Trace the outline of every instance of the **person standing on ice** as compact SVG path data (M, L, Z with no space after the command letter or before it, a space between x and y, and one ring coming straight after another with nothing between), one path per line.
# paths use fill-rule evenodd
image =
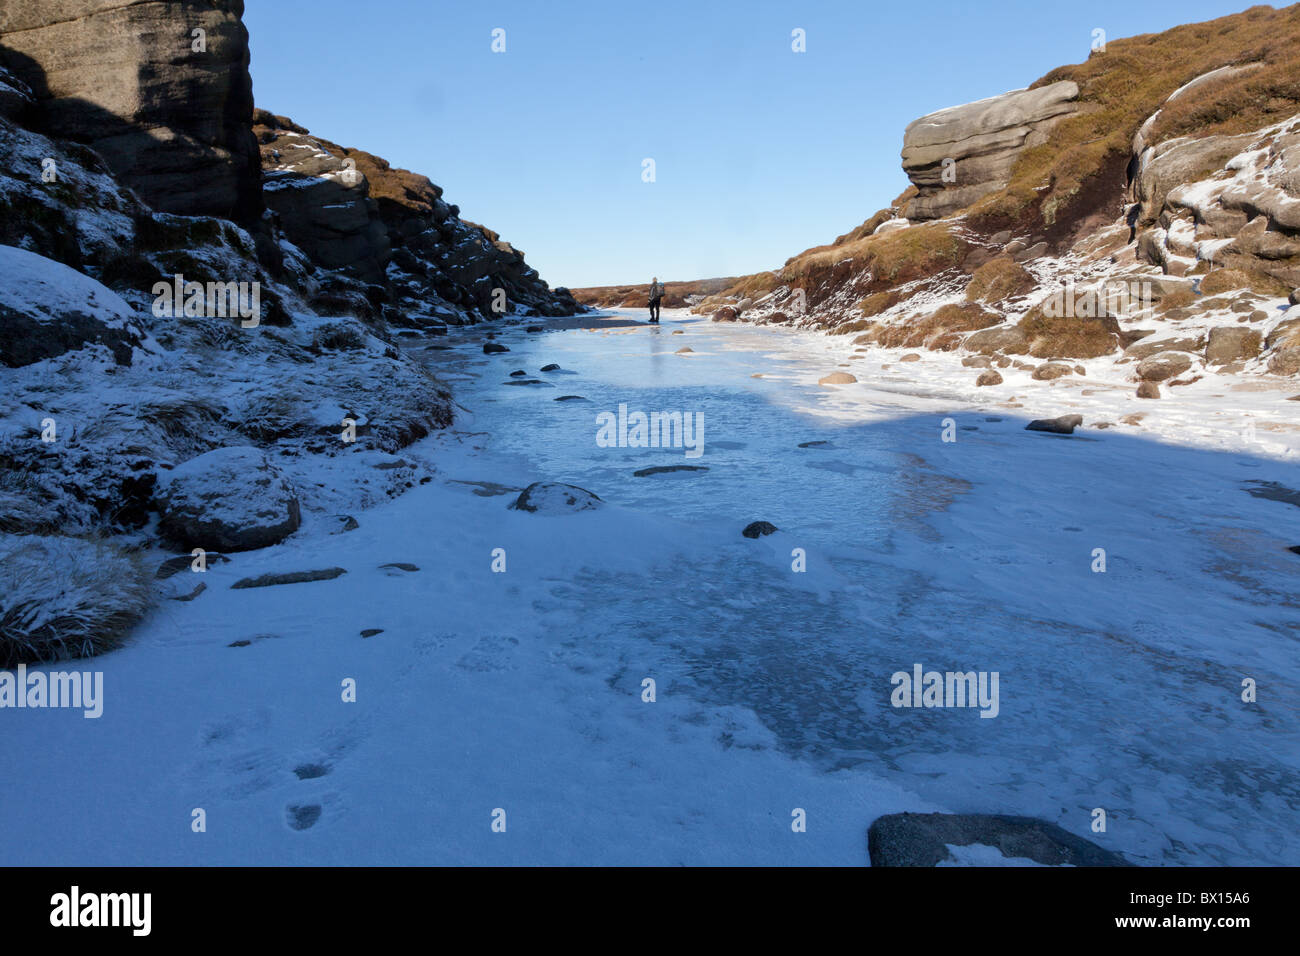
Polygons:
M657 277L653 277L649 289L649 299L650 317L649 321L652 323L659 323L660 315L660 305L664 292L664 286L658 281Z

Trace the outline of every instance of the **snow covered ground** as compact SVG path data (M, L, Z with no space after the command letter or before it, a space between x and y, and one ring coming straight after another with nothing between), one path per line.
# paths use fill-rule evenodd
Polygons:
M431 340L428 362L464 407L456 426L400 453L438 471L433 481L355 515L361 527L341 535L314 521L284 544L212 565L191 602L164 600L123 650L60 668L104 671L104 716L49 710L5 710L0 765L12 769L0 794L0 861L13 864L461 863L866 864L866 828L879 814L908 810L1034 814L1145 864L1300 864L1300 656L1300 557L1285 550L1300 543L1296 429L1300 403L1214 375L1158 402L1086 378L1006 384L977 390L957 356L931 352L904 366L884 350L855 359L846 338L712 323L667 311L663 326L500 335L510 353L483 356L479 329ZM923 668L1000 673L998 717L967 708L892 708L891 674ZM595 417L630 409L702 415L705 452L600 446ZM605 508L562 517L508 511L513 491L537 479L573 482L602 496ZM335 580L231 591L244 576L343 567ZM1070 438L1023 431L1024 420L1079 411L1086 426ZM845 364L860 384L819 388L817 379ZM781 531L750 541L739 530L761 518ZM684 464L709 468L637 477L637 469ZM505 385L517 368L544 384ZM1145 412L1140 425L1090 426ZM1095 808L1106 810L1107 832L1090 831ZM1241 701L1245 678L1257 683L1258 702ZM344 460L334 456L319 480L330 483ZM194 809L206 811L206 833L192 832ZM794 810L806 812L806 833L792 830Z

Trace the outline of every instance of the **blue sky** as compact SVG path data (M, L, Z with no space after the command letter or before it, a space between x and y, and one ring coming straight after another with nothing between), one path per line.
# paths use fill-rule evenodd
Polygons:
M282 0L246 0L256 102L346 146L362 148L430 177L467 218L493 228L518 248L552 285L580 286L742 274L779 267L789 256L852 229L906 188L898 158L904 126L925 112L1023 87L1056 66L1086 59L1095 27L1114 39L1237 12L1248 4L1207 0L1095 2L767 2L763 0L624 2L440 2L436 0L316 0L307 7ZM807 52L791 52L791 31L805 30ZM505 29L505 53L491 52L493 28ZM656 182L642 182L642 161L654 159Z

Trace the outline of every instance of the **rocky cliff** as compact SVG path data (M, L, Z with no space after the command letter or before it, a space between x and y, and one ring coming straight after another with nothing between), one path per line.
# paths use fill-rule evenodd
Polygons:
M434 183L359 150L344 149L286 120L252 107L248 45L238 0L174 3L95 0L52 0L38 4L0 1L0 550L42 534L104 539L96 560L121 571L123 592L141 596L169 586L137 580L147 548L238 550L267 546L310 524L346 531L358 525L347 513L430 480L431 469L398 453L454 418L450 392L431 369L437 350L407 351L402 342L449 326L583 311L564 290L551 290L516 250L489 229L463 220ZM87 625L74 641L23 644L25 659L89 652L127 624L118 620L111 628Z
M952 214L1010 183L1012 169L1023 150L1048 143L1048 132L1058 122L1078 109L1079 87L1068 79L1031 90L1017 91L973 103L941 110L913 121L904 132L902 167L917 190L901 212L906 218L916 221L938 219Z
M856 229L828 244L799 253L773 272L746 277L696 307L720 320L785 322L854 335L859 357L875 348L966 351L983 387L1004 381L996 369L1024 371L1043 383L1097 371L1136 383L1141 398L1159 398L1165 385L1190 385L1210 375L1262 376L1283 390L1300 368L1300 105L1300 5L1278 10L1266 7L1157 34L1112 41L1082 64L1058 68L1021 91L931 113L909 124L903 136L903 167L913 185Z
M254 127L265 171L264 195L268 207L275 211L286 236L318 263L368 282L388 282L394 293L401 322L418 327L462 322L465 313L489 317L504 311L556 316L582 311L565 289L551 290L517 250L491 230L459 218L459 208L444 201L442 189L422 175L391 167L387 161L362 150L346 148L311 133L288 118L258 109Z
M155 210L186 215L212 215L251 224L261 212L260 167L251 128L253 102L247 31L242 24L243 0L214 0L204 3L168 3L155 0L51 0L39 3L0 3L0 64L34 93L33 125L46 134L92 146L119 179Z

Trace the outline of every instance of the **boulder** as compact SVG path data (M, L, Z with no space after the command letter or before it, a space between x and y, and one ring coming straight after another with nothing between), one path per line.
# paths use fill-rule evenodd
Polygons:
M1157 399L1161 398L1161 393L1158 385L1154 382L1145 381L1140 383L1136 391L1136 397L1144 399Z
M752 522L743 529L742 535L747 538L754 539L774 533L779 529L767 521L760 520Z
M1034 380L1049 381L1073 374L1073 369L1065 363L1053 363L1049 362L1039 366L1032 371L1031 376Z
M0 345L0 363L14 369L85 347L102 346L119 366L131 366L135 349L142 347L142 334L134 321L132 308L119 296L95 280L63 264L17 247L0 246Z
M1028 350L1029 338L1017 325L1002 325L975 332L966 338L963 344L965 349L985 355L991 355L997 352L1005 352L1013 354L1022 354Z
M1291 376L1300 375L1300 348L1288 348L1279 350L1270 357L1268 371L1273 374Z
M1261 352L1262 338L1259 332L1253 329L1238 327L1219 327L1210 330L1206 350L1206 363L1212 365L1226 365L1235 361L1254 358Z
M493 354L506 353L510 351L509 347L493 342L488 342L483 345L483 352L486 354Z
M1128 346L1124 351L1122 360L1142 360L1160 353L1177 352L1200 353L1206 345L1206 337L1195 337L1163 338L1162 339L1144 338Z
M61 0L57 3L8 3L0 7L0 63L33 92L35 120L45 133L89 144L102 156L112 171L154 209L186 215L219 217L254 223L262 211L261 176L257 145L250 128L253 109L247 32L241 20L243 3L174 4L139 0ZM204 50L195 50L194 30L203 30Z
M818 385L836 385L856 383L858 381L855 376L848 373L838 371L829 374L819 379Z
M183 547L226 552L246 551L276 544L300 527L300 504L292 487L260 450L245 445L215 449L186 462L161 477L154 501L161 517L158 529L164 536Z
M978 386L991 386L1003 384L1003 379L1000 373L994 370L990 369L981 373L977 379L975 384Z
M1192 357L1186 353L1175 351L1162 351L1140 361L1135 372L1139 379L1146 382L1158 382L1173 378L1190 369L1192 365Z
M1070 414L1051 419L1033 420L1026 426L1026 430L1031 430L1059 434L1072 434L1075 428L1083 425L1083 415L1075 414Z
M1046 821L1029 817L1002 815L932 813L923 814L900 813L878 817L868 829L868 848L872 866L935 866L952 859L948 846L982 845L996 848L1004 858L1031 860L1043 866L1132 866L1122 856Z
M542 482L535 482L524 489L510 506L511 509L532 513L559 514L599 509L603 502L598 496L577 486L562 483Z
M1078 87L1073 81L1062 81L1031 90L1018 91L932 113L913 121L905 130L901 164L918 193L904 206L903 215L912 222L942 218L1007 185L1016 160L1025 149L1045 143L1051 126L1077 110ZM944 173L951 170L946 182Z

